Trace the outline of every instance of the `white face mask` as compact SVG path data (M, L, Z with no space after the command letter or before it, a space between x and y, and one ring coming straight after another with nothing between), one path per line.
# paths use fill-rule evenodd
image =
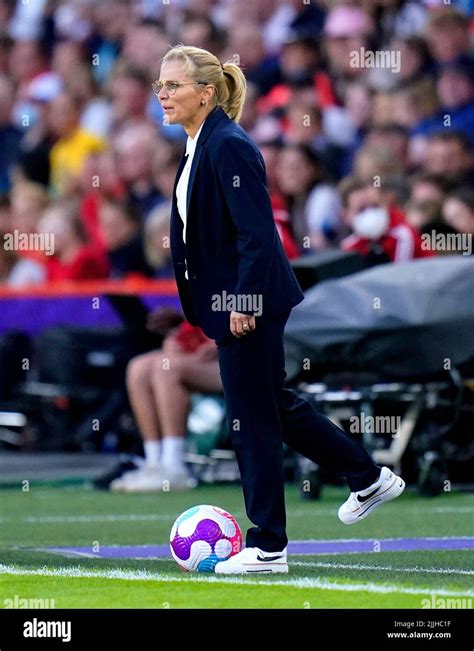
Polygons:
M356 234L360 237L373 240L377 240L385 234L389 225L389 215L387 209L383 207L370 207L360 212L353 218L352 225Z

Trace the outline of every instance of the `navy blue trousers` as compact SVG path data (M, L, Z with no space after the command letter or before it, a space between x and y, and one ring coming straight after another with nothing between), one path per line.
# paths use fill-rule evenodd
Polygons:
M265 551L280 551L287 545L282 440L291 448L328 469L345 476L352 491L362 490L377 480L380 470L360 443L352 439L310 404L284 385L286 379L283 339L284 328L290 312L277 317L264 316L256 317L256 330L238 339L231 334L217 341L219 364L226 404L227 418L240 471L246 511L249 519L255 526L247 531L246 546L258 547Z

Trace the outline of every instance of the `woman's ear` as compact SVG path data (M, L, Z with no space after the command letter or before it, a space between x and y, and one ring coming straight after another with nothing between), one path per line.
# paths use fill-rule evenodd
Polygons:
M217 93L215 87L211 85L207 86L206 85L205 92L206 96L205 100L205 104L209 104L209 103Z

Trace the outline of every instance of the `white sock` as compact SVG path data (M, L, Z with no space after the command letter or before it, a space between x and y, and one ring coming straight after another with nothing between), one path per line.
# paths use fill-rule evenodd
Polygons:
M145 459L147 465L152 466L158 466L162 450L162 442L157 440L148 440L143 443L144 447Z
M183 456L184 458L185 441L184 437L173 436L164 438L162 442L162 455L161 460L164 466L172 468L183 467L184 465Z

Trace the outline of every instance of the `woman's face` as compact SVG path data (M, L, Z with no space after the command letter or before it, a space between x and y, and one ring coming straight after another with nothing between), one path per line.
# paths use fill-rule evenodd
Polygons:
M159 95L159 100L163 108L167 120L169 124L180 124L184 126L192 123L197 113L201 107L201 102L205 96L203 92L204 85L191 84L192 80L187 72L185 67L182 63L176 62L169 62L162 65L161 72L159 80L163 82L175 82L186 83L187 85L179 87L174 95L170 95L164 86Z

